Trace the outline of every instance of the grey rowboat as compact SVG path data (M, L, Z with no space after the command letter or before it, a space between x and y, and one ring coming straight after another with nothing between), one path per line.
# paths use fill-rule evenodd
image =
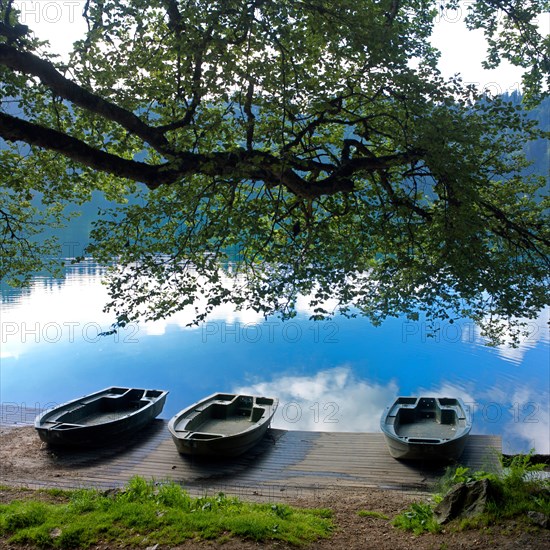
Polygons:
M110 387L52 408L38 415L35 420L35 427L41 439L49 444L68 446L94 446L135 433L154 419L162 411L168 392L163 390L116 387Z
M233 394L217 393L211 395L179 412L169 421L168 428L179 452L184 455L220 458L228 458L238 456L256 445L264 436L269 426L278 404L278 399L274 398Z
M391 406L387 407L381 418L380 424L391 456L398 459L445 461L456 460L463 452L471 427L471 422L468 417L465 405L460 398L438 397L398 397Z

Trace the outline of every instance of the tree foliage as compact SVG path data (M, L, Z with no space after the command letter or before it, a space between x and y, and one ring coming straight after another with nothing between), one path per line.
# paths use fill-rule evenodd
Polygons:
M500 97L485 97L458 77L444 80L437 68L438 53L428 41L440 3L429 0L207 0L89 0L84 8L89 31L74 46L69 63L59 59L19 21L11 1L1 0L0 47L0 168L5 194L0 205L2 277L25 283L31 270L43 266L48 244L29 239L31 228L60 222L65 204L83 204L97 189L122 205L99 214L88 250L98 261L113 264L109 279L110 307L121 323L134 318L162 318L187 306L195 307L197 323L221 302L291 318L299 294L308 296L316 319L335 313L364 314L377 324L390 314L446 320L468 315L480 323L495 342L501 337L499 320L534 316L548 303L549 231L544 177L527 176L523 145L544 135L521 107ZM527 98L534 106L549 88L548 38L540 35L535 19L549 7L540 1L480 0L469 6L468 26L485 30L489 43L487 66L497 66L502 58L525 68L524 85ZM42 207L33 212L20 207L34 197Z

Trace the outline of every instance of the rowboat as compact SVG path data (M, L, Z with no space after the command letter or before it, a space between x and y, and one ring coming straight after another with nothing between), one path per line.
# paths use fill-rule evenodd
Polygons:
M466 408L462 400L458 398L440 397L398 397L383 413L380 423L391 456L397 459L403 459L443 461L456 460L463 452L471 427L471 423L466 412Z
M215 393L180 411L169 421L168 428L179 452L184 455L205 457L228 458L240 455L256 445L265 435L278 404L278 399L258 396L220 393Z
M35 418L35 427L41 439L48 444L70 446L81 446L96 445L117 438L127 436L141 429L154 419L162 411L168 392L163 390L116 387L110 387L65 403L45 411Z

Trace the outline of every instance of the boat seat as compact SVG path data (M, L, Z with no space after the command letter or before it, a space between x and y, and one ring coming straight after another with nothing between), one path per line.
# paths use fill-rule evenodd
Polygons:
M404 424L406 423L410 423L414 422L417 418L417 410L410 408L412 409L398 409L396 416L396 420L400 423Z
M438 444L447 439L437 438L427 438L413 437L409 437L405 439L410 443L425 444Z
M441 424L451 424L455 423L456 416L456 412L454 409L450 408L444 408L442 407L440 411L440 418L439 420Z
M65 410L55 418L52 418L52 422L65 423L72 423L74 420L78 420L82 418L82 414L81 411L85 410L87 405L83 404L80 404L69 409Z
M190 433L184 437L187 439L196 439L203 440L216 439L226 437L222 434L218 434L201 432L188 432Z
M74 423L60 422L62 423L58 423L51 428L51 429L58 430L68 429L85 427L85 426L81 424Z
M260 420L265 413L266 409L262 407L256 406L252 409L250 416L250 421L252 422L256 422Z
M273 406L274 402L274 399L272 398L258 397L254 397L254 404L257 406Z

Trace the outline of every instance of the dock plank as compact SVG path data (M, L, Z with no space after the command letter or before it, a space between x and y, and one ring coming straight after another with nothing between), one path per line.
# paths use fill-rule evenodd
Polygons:
M428 490L444 472L445 467L421 462L403 462L393 459L387 451L383 434L379 433L312 432L271 429L258 445L240 457L223 461L206 461L182 456L178 453L167 429L167 421L157 419L140 434L118 445L97 449L45 452L43 460L48 461L50 475L28 473L24 476L5 475L0 468L0 482L33 486L79 487L86 486L101 488L120 487L135 475L159 481L171 480L184 486L193 494L222 492L239 495L266 495L275 498L285 498L337 487L356 490L371 487L411 490ZM501 437L492 435L470 435L460 463L473 469L498 469L501 450ZM13 407L0 407L0 425L35 431L30 426L35 415L32 409L17 410Z

